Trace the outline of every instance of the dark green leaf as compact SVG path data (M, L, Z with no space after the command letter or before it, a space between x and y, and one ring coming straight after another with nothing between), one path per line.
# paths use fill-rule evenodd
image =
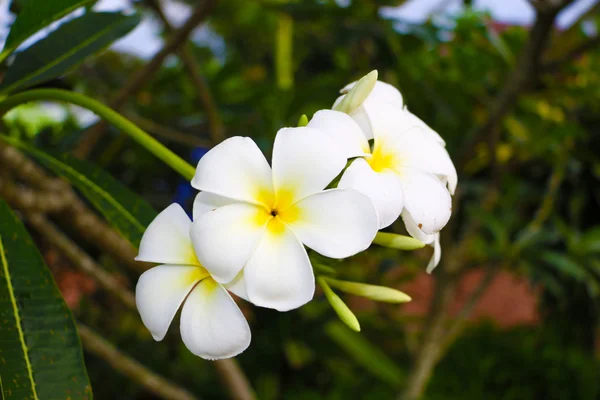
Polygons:
M21 223L4 201L0 200L0 280L0 365L1 391L3 399L91 399L92 395L83 358L81 346L73 318L39 252Z
M28 0L23 2L23 6L11 28L3 50L0 56L0 60L4 58L17 48L27 38L48 25L52 22L64 16L82 6L95 2L95 0Z
M91 12L65 23L45 38L17 54L15 59L6 72L4 81L0 85L0 93L6 93L32 86L61 75L65 73L88 57L102 50L118 39L130 32L140 22L140 16L136 14L127 16L120 13L97 13Z
M400 385L402 378L402 370L386 355L380 350L365 339L361 334L353 332L339 322L335 321L330 323L326 327L326 331L329 337L345 350L351 356L360 364L375 376L383 381L395 386Z
M157 215L156 211L143 199L100 168L90 163L76 159L68 155L52 155L12 139L5 138L3 139L18 147L33 157L43 165L58 175L65 178L87 198L106 219L112 225L128 240L137 247L146 228Z

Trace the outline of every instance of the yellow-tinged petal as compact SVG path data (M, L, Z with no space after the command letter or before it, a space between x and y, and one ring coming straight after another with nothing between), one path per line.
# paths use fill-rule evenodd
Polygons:
M215 280L221 283L227 283L233 280L251 256L253 251L259 242L267 225L272 216L262 207L246 203L238 203L221 207L204 214L192 224L191 235L192 241L198 257L202 264L211 274Z
M136 302L142 321L151 333L154 339L158 341L163 339L171 322L182 302L196 283L209 276L208 272L201 267L191 266L162 265L148 270L141 275L136 286Z
M245 350L249 346L251 338L250 328L245 318L234 301L224 288L212 279L208 278L198 284L189 295L182 308L180 327L182 340L188 349L195 355L210 360L234 357Z
M142 238L139 248L139 253L135 260L147 262L184 265L200 265L193 248L189 233L191 221L183 209L177 204L172 204L160 213L151 223L146 230Z

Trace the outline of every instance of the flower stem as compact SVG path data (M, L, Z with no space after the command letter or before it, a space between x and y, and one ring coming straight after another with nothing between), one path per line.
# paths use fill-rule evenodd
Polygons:
M117 128L124 132L166 164L185 178L191 180L195 172L195 168L181 158L144 131L127 119L112 109L97 101L81 94L69 91L57 89L35 89L16 94L7 98L0 102L0 116L16 106L33 101L58 101L70 103L90 110L103 119L112 124Z

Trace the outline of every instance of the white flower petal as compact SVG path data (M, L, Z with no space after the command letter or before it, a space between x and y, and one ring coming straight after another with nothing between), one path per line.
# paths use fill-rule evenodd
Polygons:
M415 125L421 127L424 135L433 140L439 143L443 146L447 145L446 144L443 138L423 121L418 117L407 109L405 105L404 110L412 121L413 121Z
M221 196L208 192L199 192L195 198L193 205L193 220L197 220L200 216L209 211L212 211L220 207L231 204L238 203L239 201L229 198Z
M227 283L233 280L248 260L263 234L268 219L270 215L261 207L245 203L239 203L221 207L215 210L204 214L192 224L191 233L192 242L199 260L217 282Z
M325 256L333 258L343 258L351 256L368 248L372 242L378 230L378 218L371 200L365 195L355 190L349 189L332 189L309 196L294 205L297 216L293 222L285 221L302 243L319 253Z
M275 139L273 151L273 183L278 201L278 207L285 207L309 195L323 190L345 167L347 159L338 147L320 131L309 127L301 127L297 128L286 128L279 130Z
M266 159L258 147L249 137L232 137L217 145L201 158L198 164L195 175L191 183L194 188L226 197L258 204L268 202L272 195L272 183L271 170Z
M370 94L365 101L378 102L386 102L391 104L398 108L402 108L404 104L402 96L399 90L392 85L381 81L377 81L373 89ZM341 91L341 93L347 93L357 82L353 82L345 86Z
M411 119L409 115L401 109L394 106L389 103L383 102L365 102L362 107L364 108L369 120L372 131L372 134L376 141L383 138L390 136L396 137L401 134L410 130L416 126L415 121Z
M433 140L428 136L424 135L422 128L415 128L409 130L398 136L393 145L396 149L398 163L402 166L407 166L417 168L425 172L433 173L447 183L451 194L453 194L457 184L457 172L447 151L440 143Z
M435 175L410 167L404 167L399 171L404 189L405 201L405 208L413 220L422 231L427 234L434 234L443 228L449 220L451 213L451 197L445 185Z
M313 298L315 287L315 279L311 265L304 247L294 234L291 229L277 219L272 219L266 232L254 253L244 268L244 276L248 297L253 304L263 307L271 308L281 311L286 311L297 308L307 303Z
M402 213L403 220L408 233L416 239L434 248L434 251L426 270L430 274L437 265L438 265L441 259L440 233L439 232L429 235L424 233L413 220L413 219L406 209Z
M326 133L333 142L340 147L346 158L350 158L362 156L366 153L370 153L370 149L369 144L359 125L348 115L339 111L327 110L320 110L314 114L307 126L311 128L318 129Z
M432 244L435 240L438 234L427 234L422 231L417 225L412 218L409 212L406 209L402 211L402 218L406 229L409 234L414 238L420 241L425 244Z
M441 249L440 240L440 236L439 231L436 235L436 239L434 240L433 245L434 251L432 257L429 262L426 271L427 273L431 273L439 263L441 259L442 250Z
M189 232L191 220L182 208L177 204L172 204L160 213L150 224L144 233L139 247L139 251L136 260L145 262L162 263L186 265L200 265L197 259L190 239Z
M180 323L181 337L187 348L194 354L205 359L213 360L233 357L241 353L249 346L251 339L251 334L249 326L244 316L234 301L224 288L213 280L209 278L199 283L191 292L183 305Z
M354 189L364 194L369 197L373 204L377 213L379 221L379 229L385 228L397 220L404 206L404 197L402 185L400 178L397 174L389 170L378 172L373 171L367 162L363 159L356 159L352 163L346 170L339 183L337 188L349 188Z
M223 285L227 290L233 293L244 300L249 301L245 285L246 285L244 277L243 268L238 274L232 281L228 283Z
M136 304L142 320L144 324L150 332L155 340L159 341L163 339L173 318L184 299L197 282L209 275L202 267L190 266L161 265L153 268L141 274L136 287Z

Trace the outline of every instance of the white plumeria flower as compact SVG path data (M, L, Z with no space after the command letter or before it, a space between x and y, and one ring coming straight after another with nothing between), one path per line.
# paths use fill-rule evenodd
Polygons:
M363 156L355 159L345 172L338 185L339 188L353 188L370 197L379 216L380 228L388 226L396 220L404 208L410 214L420 230L429 235L436 233L446 224L451 214L451 198L445 184L438 176L456 176L454 167L444 147L437 142L422 134L422 129L414 125L409 115L387 102L365 102L362 106L369 115L369 122L374 138L372 151L366 137L353 119L340 112L328 110L320 110L307 125L321 128L329 137L338 142L341 149L346 152L347 157ZM336 129L325 129L325 127L336 127Z
M312 299L315 287L315 277L304 245L327 257L345 258L368 248L376 234L378 226L377 215L369 198L354 190L323 190L344 168L347 160L343 153L319 130L307 127L280 129L275 139L271 167L257 146L250 138L234 137L226 140L207 153L199 162L191 185L200 190L194 205L194 220L191 235L199 260L219 283L236 282L230 289L237 294L239 289L245 289L246 293L240 294L256 305L285 311L299 307Z
M176 204L172 204L158 215L144 233L136 260L140 261L164 264L153 268L142 274L136 286L136 303L143 322L155 340L162 341L178 309L183 304L180 321L180 329L183 342L192 353L206 359L219 359L232 357L244 351L250 345L251 335L248 324L240 310L225 288L214 280L197 259L190 237L191 221L182 208Z

